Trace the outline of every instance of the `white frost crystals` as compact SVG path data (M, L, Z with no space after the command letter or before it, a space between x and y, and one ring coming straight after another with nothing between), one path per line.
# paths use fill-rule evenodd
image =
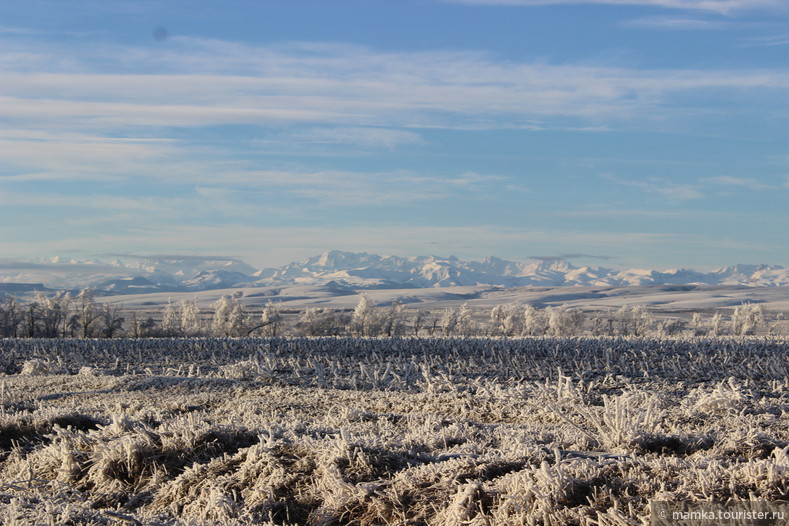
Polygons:
M422 338L218 338L115 340L0 340L0 523L21 525L67 523L97 525L124 523L163 526L210 524L318 525L345 524L521 525L526 524L641 525L649 522L649 500L727 501L780 500L789 496L788 343L784 340L735 339L535 338L522 339Z

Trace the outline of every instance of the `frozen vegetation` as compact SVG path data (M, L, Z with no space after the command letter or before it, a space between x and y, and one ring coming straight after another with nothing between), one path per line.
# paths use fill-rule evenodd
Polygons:
M499 338L295 338L5 339L0 341L0 524L231 524L478 525L529 524L628 525L649 524L649 500L700 501L785 500L789 498L789 341L748 337L659 339L632 337L563 338L549 337Z
M671 311L635 304L626 304L616 308L593 306L544 305L514 302L484 306L448 302L429 309L407 304L397 297L379 306L365 293L356 296L359 302L352 308L334 308L316 305L293 310L267 298L263 304L250 305L241 291L221 297L206 308L202 308L196 299L168 300L164 307L150 306L147 311L125 310L122 305L101 301L93 290L84 289L77 294L62 292L47 296L40 292L25 301L8 295L0 304L0 337L54 338L174 337L319 336L428 336L461 337L578 336L672 336L775 335L787 334L789 326L782 311L769 311L760 303L745 303L723 309L686 309Z

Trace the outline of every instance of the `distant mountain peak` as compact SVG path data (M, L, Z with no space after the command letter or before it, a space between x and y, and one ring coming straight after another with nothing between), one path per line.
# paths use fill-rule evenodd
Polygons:
M532 261L513 261L490 255L479 261L462 260L454 256L443 257L434 255L409 257L329 250L300 262L293 262L281 267L258 270L235 258L223 257L171 256L152 256L148 257L115 255L112 261L104 263L98 260L78 261L59 258L40 259L35 263L21 263L17 266L7 265L0 268L0 282L8 284L43 283L49 289L73 289L91 286L109 293L155 291L193 291L239 287L257 287L295 284L324 286L329 283L345 288L412 288L466 286L522 287L527 286L571 286L714 285L789 286L789 270L779 266L738 264L704 272L681 268L665 270L643 269L618 270L600 267L576 266L561 258L545 258Z

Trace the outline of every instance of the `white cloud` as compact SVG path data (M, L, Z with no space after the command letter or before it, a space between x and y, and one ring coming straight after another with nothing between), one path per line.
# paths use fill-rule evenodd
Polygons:
M223 172L219 181L219 190L207 184L218 179L213 175L198 178L207 185L201 188L201 192L245 193L252 191L275 193L282 197L295 197L312 206L326 207L395 206L448 199L472 192L477 199L493 194L499 184L507 183L510 178L468 172L455 176L440 176L433 174L418 174L410 171L356 172L335 170L313 171L274 171L245 170Z
M42 55L32 62L40 72L30 72L29 60L23 65L7 64L1 76L4 117L15 127L100 131L120 127L202 127L226 124L280 126L292 122L310 124L317 138L389 147L394 144L413 143L417 138L397 128L441 127L467 129L518 128L543 129L576 127L592 129L625 123L642 128L658 127L673 117L686 118L695 105L682 102L687 95L715 92L708 104L737 102L746 107L756 89L762 95L784 97L789 85L789 73L781 70L659 70L505 62L474 52L420 52L384 53L360 47L325 44L256 47L224 42L182 39L180 45L167 53L125 48L102 48L94 54L85 49L79 65L60 66L59 58ZM95 71L114 58L125 62L126 74Z
M724 14L745 10L782 7L781 0L441 0L445 2L474 5L499 6L538 6L572 4L595 4L633 6L645 6L672 9L679 9L709 11Z
M674 203L703 198L707 196L702 186L698 184L678 183L669 180L658 178L648 178L643 180L633 179L623 179L604 173L603 178L621 185L627 186L640 189L652 196L659 196L668 201Z
M649 178L642 180L627 180L607 174L602 174L603 179L622 185L640 189L653 196L661 196L670 202L675 203L691 200L707 198L714 192L722 189L743 188L755 191L774 190L780 187L773 184L768 184L752 178L725 176L705 177L689 183L678 183L670 180L659 178ZM666 212L643 211L643 212L630 211L625 215L650 215L654 214L665 217L669 217ZM612 215L606 211L591 211L578 214L601 215ZM695 215L692 211L683 211L676 217ZM726 215L732 215L732 212L727 211Z
M753 47L772 47L789 45L789 35L785 34L775 35L750 38L744 41L744 46Z
M184 197L147 196L141 197L131 197L114 194L95 192L76 195L40 192L33 193L19 192L3 192L0 196L0 205L7 208L16 207L16 210L28 209L32 215L36 210L45 209L52 213L70 209L77 210L81 213L74 215L60 215L64 222L94 224L98 226L112 222L121 222L126 219L135 218L147 221L160 220L165 217L173 218L176 213L194 204ZM48 216L44 221L52 221Z
M401 145L420 144L425 143L420 135L410 131L388 128L366 127L350 127L315 128L293 133L284 137L285 141L290 142L295 141L323 145L348 145L368 149L394 149Z
M709 216L717 216L718 214L713 214L696 211L658 210L632 209L613 209L609 208L601 209L593 209L584 210L561 211L551 214L558 217L574 217L603 218L643 218L666 219L681 219L685 220L695 218ZM727 216L733 215L726 212Z
M45 181L80 184L101 183L106 186L85 189L91 193L71 196L45 195L4 195L10 205L25 202L35 207L50 201L48 206L81 206L88 210L115 206L111 195L104 195L106 201L101 205L102 192L114 191L109 183L133 185L139 190L162 194L160 184L168 184L183 195L196 190L211 203L193 203L180 211L186 214L190 209L221 210L223 214L257 217L259 207L244 204L242 199L256 193L265 196L278 195L278 202L289 197L319 207L342 206L399 205L447 199L471 190L479 198L492 194L499 185L512 183L511 179L495 175L468 172L451 175L420 173L405 170L369 171L289 169L259 170L257 160L234 160L222 152L219 157L205 152L204 146L183 144L178 141L128 138L113 139L73 133L31 132L18 131L0 131L0 145L9 169L0 178L6 184ZM411 140L407 131L403 137L395 133L389 140Z
M636 28L647 28L667 30L686 30L690 31L707 30L723 30L729 28L730 24L724 21L681 17L659 16L637 18L625 21L623 25Z
M66 132L62 134L18 129L0 131L0 146L8 172L0 176L1 181L65 180L72 181L99 181L120 180L127 176L146 172L178 150L174 141L137 138L109 138Z
M747 178L728 176L718 176L699 179L700 182L713 187L737 187L746 188L752 190L763 190L776 189L777 187L773 185L767 184L752 178Z

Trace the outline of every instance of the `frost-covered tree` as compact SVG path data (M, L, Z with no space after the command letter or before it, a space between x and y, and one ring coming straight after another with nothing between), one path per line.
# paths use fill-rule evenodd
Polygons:
M430 337L435 336L440 328L440 324L441 320L439 316L435 315L431 315L428 312L426 318L424 325Z
M490 326L489 333L492 335L503 334L503 322L502 324L504 307L501 305L495 305L491 311L490 318Z
M716 336L720 336L724 334L724 323L722 314L720 312L716 312L713 316L710 322L710 331L712 335Z
M609 311L598 311L591 316L591 334L596 337L601 336L612 336L615 334L614 325L614 319Z
M60 304L62 313L60 331L61 336L65 338L67 336L68 332L69 323L71 316L72 305L74 304L74 296L68 291L59 296L58 300Z
M456 329L462 337L466 338L472 336L476 330L476 324L473 318L473 314L470 307L466 302L461 307L457 315Z
M327 310L314 307L307 307L301 315L296 327L304 334L308 336L329 336L338 335L346 321L337 316L334 312Z
M136 312L132 312L130 321L131 329L131 334L133 338L145 338L151 336L155 331L156 327L156 323L152 316L145 319L141 319L138 317Z
M695 312L692 317L691 324L695 336L705 336L708 334L709 330L704 321L702 316L700 312Z
M182 300L179 310L180 328L182 334L189 337L193 337L202 334L203 330L200 318L200 311L195 298L191 300Z
M68 304L71 299L71 295L64 292L58 292L51 296L46 296L38 290L32 300L23 305L20 311L21 334L29 338L37 337L54 338L60 336L61 328L65 326L64 320L68 314Z
M389 308L382 312L381 329L382 334L391 337L401 336L405 330L404 311L404 307L399 301L395 299Z
M505 311L505 316L503 322L503 328L506 336L514 336L521 333L524 319L523 314L523 310L521 306L512 304Z
M544 308L544 315L546 316L548 333L552 336L562 336L564 329L564 323L563 316L564 312L563 308L549 307Z
M178 336L181 332L181 321L175 306L172 301L172 298L168 298L168 302L163 311L161 327L162 331L165 336Z
M64 292L58 292L51 296L47 297L37 291L34 303L38 304L39 336L50 338L54 338L59 336L65 320L68 314L68 306L71 300L71 294Z
M451 308L446 308L443 313L438 323L442 331L445 336L450 336L454 333L458 323L458 312Z
M18 335L19 324L21 320L19 304L13 295L8 295L2 305L0 305L0 337L17 337Z
M759 304L747 303L736 308L732 316L731 323L731 330L732 334L741 335L745 335L754 334L757 327L764 325L765 316L763 307Z
M22 333L25 337L32 338L38 336L39 328L40 305L36 302L29 302L24 305L22 320L22 326L23 328Z
M102 314L101 310L96 303L95 298L95 291L87 288L80 291L76 298L76 313L74 317L75 324L78 329L81 338L88 338L92 336L95 323Z
M375 304L366 294L362 294L358 303L351 317L351 331L357 336L364 337L375 336L380 334L382 320L375 306Z
M549 333L553 336L575 336L581 331L583 324L583 315L580 310L564 306L558 307L549 307L545 309L545 313L547 320Z
M282 321L282 315L279 306L269 301L264 308L261 314L261 321L265 326L265 332L268 336L275 337L278 335L280 325Z
M534 336L539 335L542 331L542 317L539 311L531 305L525 305L523 309L522 317L522 334L526 336Z
M516 304L511 304L504 306L500 306L492 312L492 318L494 322L495 333L501 334L505 336L513 336L521 333L523 325L523 315L522 308Z
M644 305L638 305L631 308L631 314L633 326L633 332L634 336L641 337L645 336L649 331L653 323L653 320L651 315Z
M124 317L122 315L120 307L115 306L105 303L101 309L101 314L99 318L100 324L100 333L103 338L112 338L116 336L118 332L123 330Z
M412 321L412 332L414 337L418 337L420 332L426 324L427 320L428 312L422 309L417 309L414 314Z
M306 336L317 336L320 334L321 318L321 309L314 307L306 307L304 311L302 312L297 325Z
M674 318L674 319L665 320L660 323L658 328L658 332L659 336L664 337L673 337L678 335L682 333L685 329L687 325L687 321L679 319Z
M628 306L624 304L616 313L615 318L618 324L619 334L624 335L642 336L646 335L653 323L652 317L645 307L640 305Z
M257 323L250 322L247 332L248 336L257 330L262 330L263 336L273 337L277 336L282 317L279 307L273 303L269 301L264 308Z
M770 336L774 336L782 334L783 330L784 320L784 313L779 312L774 315L774 317L771 322L768 326L768 333Z
M243 307L240 301L240 295L235 294L231 296L227 295L223 296L213 304L214 312L212 323L212 332L215 336L222 337L234 337L245 336L244 312Z

